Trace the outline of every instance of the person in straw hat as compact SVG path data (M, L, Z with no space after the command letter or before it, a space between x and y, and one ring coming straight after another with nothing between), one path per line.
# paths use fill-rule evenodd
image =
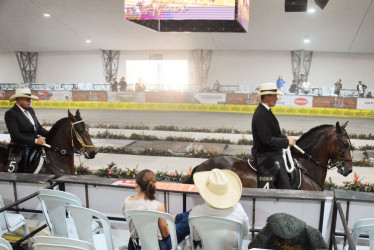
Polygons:
M249 220L247 215L239 201L242 194L242 184L238 176L233 171L214 169L209 171L198 172L193 175L194 182L199 193L205 202L204 204L195 206L190 212L189 217L196 216L216 216L240 222L242 223L243 237L247 236L249 232ZM233 237L228 239L225 243L224 249L237 249L237 239ZM200 238L198 234L199 229L195 227L194 239L199 240Z
M31 160L37 162L37 158L29 159L32 157L40 157L40 154L36 153L40 151L40 146L45 144L48 131L43 128L40 124L31 105L31 99L38 100L37 96L31 94L31 90L28 88L21 88L16 90L14 95L9 98L10 102L16 101L15 105L5 113L5 122L11 138L10 149L10 155L14 154L21 156L18 162L12 162L11 165L8 159L8 172L20 172L31 173L36 169L32 169L30 164Z
M283 93L277 89L276 83L265 83L260 85L258 96L261 96L261 102L255 110L252 120L252 125L253 145L252 152L253 158L257 167L257 187L262 188L292 189L290 181L284 165L282 154L282 149L286 149L288 146L292 147L295 143L295 139L292 137L282 135L278 120L271 111L271 108L275 106L277 99L278 101L277 95L283 95Z

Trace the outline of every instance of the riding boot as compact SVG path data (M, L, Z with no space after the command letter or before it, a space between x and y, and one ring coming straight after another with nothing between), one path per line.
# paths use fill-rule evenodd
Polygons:
M292 189L291 183L290 182L289 177L286 170L284 166L280 166L280 169L276 177L275 186L278 189Z
M277 162L273 162L271 158L266 158L258 157L257 160L257 170L258 168L257 175L257 188L270 189L275 189L276 187L275 185L276 177L279 171L279 163Z

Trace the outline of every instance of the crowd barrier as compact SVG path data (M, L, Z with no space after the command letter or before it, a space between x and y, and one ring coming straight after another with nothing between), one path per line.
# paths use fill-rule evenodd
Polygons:
M142 110L175 111L215 112L246 113L253 114L257 106L253 105L204 104L182 103L148 103L126 102L107 102L85 101L59 101L37 102L33 102L33 108L62 109L87 109L120 110ZM272 109L273 113L277 114L288 115L317 116L340 117L369 118L374 118L374 110L360 110L350 109L328 108L311 108L289 107L281 107L277 106ZM0 103L0 107L9 108L13 106L14 104L8 101L2 100Z
M250 222L250 235L244 240L248 243L265 224L268 217L275 213L286 213L291 214L304 221L309 225L319 230L330 247L344 244L346 238L350 239L349 233L357 220L364 218L374 217L374 210L370 208L374 202L374 194L349 191L326 191L274 190L250 189L245 188L240 202L248 215ZM38 199L34 198L38 189L56 186L60 189L77 195L82 201L83 206L102 212L111 220L112 227L115 235L122 237L128 237L128 228L121 211L122 203L127 196L136 194L134 187L128 187L113 185L117 180L112 178L103 178L95 176L64 176L52 182L52 175L43 175L0 173L0 192L7 206L5 210L15 206L15 211L21 212L28 221L30 227L30 222L37 225L39 231L45 227L44 218L41 214L41 207ZM191 209L195 206L205 203L196 191L183 192L179 189L161 188L157 192L156 198L165 204L168 213L174 214ZM339 214L342 220L337 219ZM25 240L25 237L18 241Z

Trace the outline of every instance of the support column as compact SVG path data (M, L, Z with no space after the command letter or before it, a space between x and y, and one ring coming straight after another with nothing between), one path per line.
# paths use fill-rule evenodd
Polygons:
M104 70L106 82L110 83L109 82L113 79L112 78L117 76L119 60L119 54L120 54L119 50L103 50L103 58Z
M312 56L313 52L309 51L300 50L298 51L291 51L292 66L293 74L293 81L294 79L298 85L300 81L302 81L308 79L312 58Z
M196 75L196 80L197 84L201 85L206 84L211 60L212 50L192 50L193 61L194 63Z
M38 56L38 52L25 52L17 51L16 54L17 59L22 75L24 83L29 83L30 85L36 81L37 62Z

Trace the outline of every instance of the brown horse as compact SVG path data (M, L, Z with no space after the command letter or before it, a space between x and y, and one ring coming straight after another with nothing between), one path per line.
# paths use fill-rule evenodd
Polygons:
M347 122L341 126L337 121L336 126L330 125L323 125L313 128L299 138L296 144L306 152L303 154L293 148L291 150L293 157L301 164L295 164L295 168L301 172L301 184L298 189L305 190L322 190L326 176L328 170L334 167L338 167L338 172L344 176L348 176L352 171L351 145L349 137L345 129ZM250 167L247 161L231 156L217 156L202 163L193 169L191 178L195 172L204 171L209 171L215 168L222 169L228 169L234 171L241 179L243 187L252 188L257 188L257 177L256 170Z
M84 154L85 158L90 159L94 158L97 152L90 138L87 127L80 115L79 109L74 117L68 110L68 117L61 119L54 124L48 134L46 140L47 144L51 145L51 148L45 147L45 152L44 161L39 173L44 174L52 174L58 177L67 174L75 174L74 157L74 152L76 152ZM0 147L0 172L4 172L7 158L9 153L8 149Z

